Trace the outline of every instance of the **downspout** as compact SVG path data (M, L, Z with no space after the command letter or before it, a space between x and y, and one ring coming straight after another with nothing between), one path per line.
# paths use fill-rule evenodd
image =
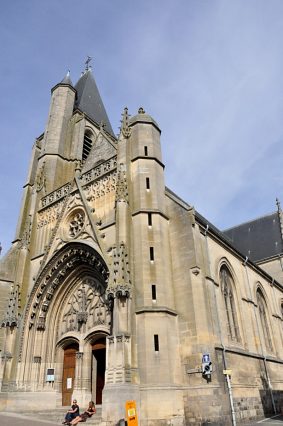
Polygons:
M261 351L263 359L265 373L268 385L268 389L270 393L274 414L278 413L277 412L274 400L271 382L270 379L268 372L266 360L266 355L264 355L264 353L261 336L258 321L256 309L255 305L253 302L251 289L249 277L247 267L248 258L247 256L243 264L245 268L248 286L250 295L250 299L253 304L254 315L256 320L256 325L259 338Z
M224 371L225 370L227 370L226 349L223 343L222 335L221 331L220 320L218 310L217 300L216 296L215 285L213 284L214 303L215 303L216 312L218 327L218 332L222 350ZM236 419L233 399L232 388L230 378L228 374L225 374L228 390L230 406L231 409L232 423L233 426L236 426ZM209 275L211 276L211 265L209 251L208 247L207 232L209 228L209 225L207 224L204 234L206 243L206 250L207 254L208 262Z

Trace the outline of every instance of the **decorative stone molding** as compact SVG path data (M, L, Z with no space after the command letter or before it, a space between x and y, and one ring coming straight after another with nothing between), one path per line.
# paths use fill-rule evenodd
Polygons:
M47 208L48 209L43 210L38 213L37 227L38 229L49 224L57 221L62 211L64 203L65 202L61 201Z
M8 305L5 317L3 319L1 325L1 327L18 327L21 317L18 310L19 310L20 304L20 296L19 285L13 285L11 289L10 296L9 295Z
M130 297L131 293L132 286L130 276L130 272L128 256L125 244L122 242L118 247L114 246L112 249L112 262L110 274L110 283L106 291L109 299L119 297Z
M45 162L44 162L38 172L36 179L36 192L40 192L43 188L45 191L45 184L46 180L45 173Z
M1 355L2 360L5 361L11 361L12 359L13 358L11 353L7 351L5 352Z
M86 197L87 201L93 201L98 199L104 196L109 193L116 191L117 178L117 174L116 171L110 173L106 176L102 178L97 180L92 184L88 185L84 190L86 191Z
M30 214L27 218L22 236L21 235L20 248L28 248L30 243L31 232L32 228L32 221L31 216Z
M199 267L195 266L196 267L191 268L192 273L196 276L199 275L200 271L201 271Z
M71 183L68 183L66 184L47 195L41 199L41 206L42 208L46 207L51 204L63 198L70 193L70 191L72 187Z
M41 356L34 356L33 358L33 362L37 364L40 364L41 362Z
M128 113L128 108L126 107L125 106L124 111L122 114L122 118L121 123L122 123L121 128L122 135L127 139L130 137L131 133L131 129L129 126L129 117L130 117Z
M84 353L82 352L76 352L76 359L83 359L83 357Z
M82 186L84 186L95 180L102 177L106 174L108 174L111 172L115 171L115 170L117 166L117 157L116 155L102 163L96 166L92 169L87 172L82 174L80 178Z
M119 167L117 179L116 196L116 202L120 201L124 202L128 202L128 190L126 174L126 169L124 165L120 163Z

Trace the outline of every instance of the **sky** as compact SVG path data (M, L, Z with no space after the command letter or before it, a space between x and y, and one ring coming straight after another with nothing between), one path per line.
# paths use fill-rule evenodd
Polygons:
M2 0L0 19L0 197L0 239L4 255L14 238L21 202L22 188L26 181L32 147L36 137L45 131L50 99L50 89L63 79L69 68L74 85L83 70L87 55L92 57L93 73L114 131L118 135L122 110L127 106L130 114L135 115L140 105L157 121L162 131L161 138L166 185L221 230L276 211L276 196L283 203L282 182L283 132L283 0L277 0L59 0L14 0L9 2Z

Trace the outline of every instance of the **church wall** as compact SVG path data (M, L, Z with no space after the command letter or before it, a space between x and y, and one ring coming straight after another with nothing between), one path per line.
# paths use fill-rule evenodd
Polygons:
M283 285L283 258L282 258L278 256L278 257L258 262L257 263L261 269L262 268L265 271L277 281L281 284Z

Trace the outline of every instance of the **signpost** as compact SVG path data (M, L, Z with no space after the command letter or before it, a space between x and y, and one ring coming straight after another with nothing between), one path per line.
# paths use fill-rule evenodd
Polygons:
M136 402L134 401L126 401L126 415L127 425L130 426L138 426L138 420L136 406Z

